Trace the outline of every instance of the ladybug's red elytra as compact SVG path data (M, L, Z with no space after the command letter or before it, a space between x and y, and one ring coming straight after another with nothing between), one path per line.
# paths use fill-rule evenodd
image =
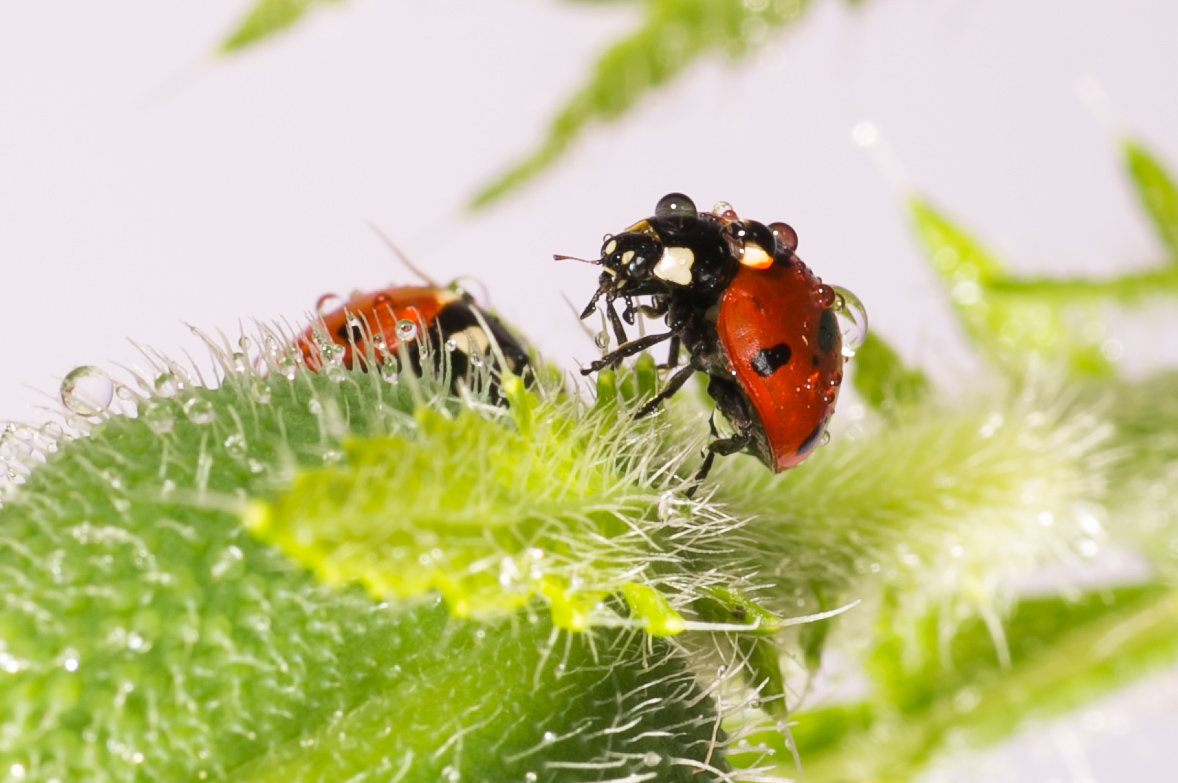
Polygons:
M468 294L431 285L391 287L368 293L358 293L337 308L321 315L322 324L313 324L296 341L306 366L317 373L325 366L323 337L341 352L340 362L344 367L366 369L369 362L398 361L404 349L414 373L420 374L422 357L421 344L428 343L435 361L435 370L441 370L443 355L448 360L450 376L454 383L471 381L478 366L500 371L500 357L508 370L518 375L529 375L529 359L525 347L498 319L480 308Z
M796 466L812 453L822 439L838 397L845 359L862 339L867 320L861 305L851 292L826 285L796 256L797 234L786 224L743 220L723 201L710 212L699 212L689 197L674 192L660 199L653 216L640 221L618 234L605 236L598 265L602 267L598 288L581 316L590 317L601 301L618 345L583 371L592 373L667 340L669 344L668 368L677 366L681 348L688 354L688 362L669 377L660 392L638 412L645 416L678 391L697 370L708 375L708 392L733 429L733 435L712 441L697 478L706 476L716 455L747 451L777 472ZM664 317L669 331L630 340L624 327L639 314ZM844 339L840 315L850 331ZM625 305L620 316L615 307L618 299Z

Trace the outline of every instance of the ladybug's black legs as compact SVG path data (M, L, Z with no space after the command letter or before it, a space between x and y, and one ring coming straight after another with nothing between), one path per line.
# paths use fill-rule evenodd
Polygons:
M660 365L660 369L668 369L676 367L678 364L679 353L681 345L681 338L678 334L674 334L671 339L669 345L667 362L663 365Z
M582 374L586 375L617 364L623 359L643 351L657 344L674 336L672 331L660 334L650 335L620 344L614 351L607 353L582 370Z
M694 477L694 481L701 482L708 474L717 455L729 455L744 450L750 442L750 436L748 432L741 432L730 437L716 440L708 445L704 462L700 469ZM698 482L688 490L687 496L692 497L699 486Z
M663 402L675 394L697 370L692 366L688 365L678 370L667 382L659 393L649 401L635 414L635 418L642 418L653 412Z

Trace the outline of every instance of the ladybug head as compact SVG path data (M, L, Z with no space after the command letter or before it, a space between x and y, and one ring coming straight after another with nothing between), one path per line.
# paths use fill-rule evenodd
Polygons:
M656 265L663 256L665 249L661 241L650 232L638 230L625 232L615 236L607 236L603 244L600 263L603 269L598 288L603 292L638 295L653 280Z

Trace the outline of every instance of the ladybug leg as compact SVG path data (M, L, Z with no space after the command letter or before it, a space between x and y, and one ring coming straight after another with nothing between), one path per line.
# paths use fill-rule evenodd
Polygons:
M679 355L681 344L681 338L677 333L672 336L669 346L667 362L659 367L661 369L670 369L678 366Z
M661 391L644 405L635 415L635 419L644 417L652 413L663 402L675 394L696 371L695 367L688 365L678 370L667 382Z
M686 493L689 498L693 496L703 479L708 475L717 455L728 455L742 451L746 448L750 440L749 432L742 432L729 437L716 440L708 445L704 462L700 469L694 477L695 483Z
M615 299L611 296L607 296L606 310L608 319L619 348L626 343L629 339L621 318L617 312L615 305Z
M646 350L646 349L672 337L672 331L660 334L650 335L624 343L614 350L604 355L581 371L584 376L607 367L615 366L623 359Z

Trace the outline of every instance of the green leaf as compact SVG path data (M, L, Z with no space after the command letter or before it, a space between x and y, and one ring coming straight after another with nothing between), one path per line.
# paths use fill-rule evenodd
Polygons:
M907 367L893 348L874 332L869 332L863 344L855 354L851 379L855 388L867 403L877 409L886 409L900 406L917 404L930 393L930 385L927 377L921 370Z
M1098 376L1110 374L1113 368L1101 352L1099 339L1102 333L1095 303L1073 297L1053 296L1054 281L1021 281L1011 276L1004 265L965 230L924 200L912 198L910 206L917 234L934 269L946 284L950 298L968 337L1005 371L1017 375L1033 363L1062 364L1079 376Z
M234 53L268 38L294 25L314 6L340 2L343 0L258 0L255 6L230 35L221 45L221 53L226 54Z
M748 3L743 0L650 0L642 26L631 35L608 49L597 62L592 79L569 100L550 125L547 136L537 150L479 191L470 202L473 209L483 208L526 183L559 158L593 122L614 120L624 114L648 93L674 79L703 54L719 51L734 57L744 54L764 32L799 19L809 0L790 3Z
M1142 205L1148 214L1159 237L1167 249L1169 264L1178 264L1178 188L1162 164L1145 148L1133 140L1126 140L1123 147L1127 169Z
M994 628L979 620L967 623L948 637L941 617L927 617L916 637L891 635L885 622L878 631L885 640L872 655L870 669L879 687L872 700L857 705L834 707L795 715L793 735L802 757L807 779L817 782L852 780L906 781L949 745L979 747L1008 737L1028 720L1051 718L1178 660L1178 593L1157 585L1121 588L1093 593L1074 601L1052 598L1024 601L1006 623L1001 637L995 638Z
M631 443L587 413L584 424L571 419L578 402L503 381L511 409L451 396L441 379L330 368L317 375L293 364L296 353L268 333L257 343L272 348L265 377L222 353L218 389L201 388L172 364L142 383L173 395L121 393L137 402L136 418L95 409L83 435L69 440L42 429L52 446L43 463L23 449L29 427L2 431L0 457L33 468L24 486L4 496L0 514L0 766L30 781L246 780L292 782L377 775L384 779L564 780L572 769L676 781L717 780L728 769L720 718L679 648L651 634L676 632L674 608L651 585L677 584L676 603L693 600L675 548L724 564L720 538L733 527L680 500L665 520L653 513L664 491L678 482L648 447L654 421L635 425L628 407L618 420L647 434ZM606 589L628 585L633 621L575 634L555 628L560 601L600 615ZM262 507L267 536L307 562L307 569L241 526ZM541 589L514 594L511 574L541 582ZM617 491L633 484L643 501L617 504ZM603 589L594 564L619 575ZM653 617L647 634L635 632L644 610ZM635 547L649 551L658 566L635 559ZM528 559L506 568L504 558L518 552ZM715 545L698 537L711 524ZM700 580L701 594L719 581Z

